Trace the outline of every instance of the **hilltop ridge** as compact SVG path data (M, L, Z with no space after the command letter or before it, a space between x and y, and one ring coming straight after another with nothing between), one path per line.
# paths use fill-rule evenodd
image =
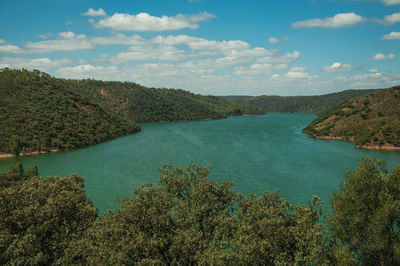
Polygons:
M265 95L259 96L224 96L224 98L243 103L246 103L254 105L266 112L279 113L321 113L345 101L355 97L377 91L372 89L370 90L347 90L339 92L321 95L305 96L269 96Z
M400 150L400 86L393 87L381 90L349 100L323 113L302 131L306 133L311 137L322 139L338 139L353 142L357 148L392 150Z

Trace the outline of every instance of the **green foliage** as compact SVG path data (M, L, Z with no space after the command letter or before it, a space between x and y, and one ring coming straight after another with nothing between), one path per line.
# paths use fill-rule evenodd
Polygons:
M0 153L11 153L17 156L21 153L42 152L54 150L66 150L84 147L113 139L120 136L140 131L137 122L152 122L225 118L232 115L255 114L265 113L260 108L247 103L239 103L214 96L204 96L181 90L147 88L131 82L110 82L91 80L72 80L58 79L40 71L12 70L6 68L0 71Z
M262 108L264 112L285 113L322 113L342 103L355 97L372 92L376 90L347 90L341 92L315 96L255 96L257 97L249 96L224 96L224 98L243 103L248 103ZM350 102L344 107L351 109L355 108Z
M22 149L23 145L19 137L20 136L12 135L9 141L9 151L16 157L18 157Z
M310 265L314 263L323 263L322 256L324 242L323 233L323 227L319 222L321 206L318 198L314 198L309 207L293 205L282 199L277 193L273 194L267 192L258 198L251 194L246 200L241 202L238 212L238 224L231 242L234 250L232 264L271 265Z
M94 220L97 213L91 202L86 199L82 177L74 175L64 178L46 178L32 177L23 182L16 182L10 186L0 188L0 265L46 265L54 263L63 256L64 251L71 240L79 237Z
M70 91L68 83L52 77L45 73L36 71L1 69L0 75L0 152L18 155L22 152L34 152L80 148L116 138L116 137L139 131L139 126L117 115L114 111L108 110L77 94Z
M221 97L211 96L203 96L198 94L194 94L183 90L159 88L161 89L143 87L138 84L130 82L114 82L89 80L59 80L65 82L70 90L83 96L94 100L100 105L117 111L122 114L125 118L138 122L153 122L178 121L227 118L227 116L247 114L260 114L264 113L261 109L253 105L246 103L239 103L228 100Z
M122 198L120 209L106 213L96 219L97 213L92 204L86 198L83 186L83 178L75 175L64 178L52 177L45 178L33 177L23 181L16 173L0 174L0 184L10 183L0 186L0 263L14 265L60 264L65 265L131 265L168 264L185 265L189 264L234 265L400 265L400 164L390 173L384 169L384 162L366 157L361 160L357 170L346 175L338 192L333 194L332 203L333 214L330 218L328 232L320 221L321 213L321 204L317 196L306 206L293 205L281 198L278 193L265 193L258 197L252 194L245 198L234 190L232 182L215 182L208 179L209 168L193 166L183 169L166 166L161 171L159 185L148 184L134 190L133 198Z
M339 241L339 245L349 253L353 260L357 261L361 265L400 265L400 211L399 207L400 201L400 166L396 166L391 173L386 172L384 162L374 159L366 157L360 161L360 165L356 171L348 173L341 185L340 191L334 194L332 198L332 209L335 215L332 218L331 226L333 236Z
M319 261L323 247L322 226L318 221L320 209L319 201L315 200L310 207L291 205L276 194L266 193L258 199L254 194L245 199L233 190L232 182L217 183L207 179L208 169L191 165L185 170L166 167L161 171L160 185L147 185L135 190L133 198L121 200L121 209L104 215L97 220L81 239L72 242L66 252L63 263L68 264L105 264L109 265L134 264L259 264L298 264Z
M395 96L399 94L398 87L394 87L376 91L367 96L361 96L333 108L323 113L302 131L311 136L321 136L340 137L346 140L353 141L357 147L373 147L378 148L384 145L398 147L400 146L400 119L398 119L400 111L400 102ZM329 132L323 129L326 128L330 128ZM351 104L354 108L348 108Z
M32 177L39 176L38 167L36 166L28 166L25 172L25 175L28 177Z

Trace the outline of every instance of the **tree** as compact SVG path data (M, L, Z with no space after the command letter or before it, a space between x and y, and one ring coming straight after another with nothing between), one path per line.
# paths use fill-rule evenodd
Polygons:
M12 135L9 141L9 148L11 153L15 155L15 157L18 157L21 151L23 146L19 136L15 135Z
M12 182L0 189L0 265L43 265L56 264L63 254L71 239L78 238L96 218L97 212L90 201L86 198L83 183L83 178L75 175L63 178L55 177L40 178L32 177L22 182Z
M32 177L39 176L38 167L36 166L28 166L25 172L25 175L28 177Z
M166 167L161 170L159 185L148 184L136 189L132 198L121 199L121 209L104 214L86 232L81 239L76 239L70 243L62 260L63 264L92 264L121 265L144 264L217 264L266 264L270 263L283 264L309 264L319 260L324 243L322 236L323 232L318 220L320 210L319 202L316 198L309 207L291 205L275 194L267 193L259 198L253 195L244 200L242 195L235 192L231 182L215 182L208 179L209 168L190 166L185 169Z
M15 167L13 166L10 167L8 173L11 174L15 174L19 176L21 179L24 175L24 170L23 166L21 162L17 162Z
M360 162L359 166L355 172L349 172L342 182L339 192L333 194L332 201L332 209L335 215L331 219L331 230L334 238L338 239L338 246L352 256L354 261L358 261L357 264L372 265L400 265L400 259L400 166L395 167L390 174L385 168L385 162L367 157L365 157ZM340 257L336 259L340 262Z

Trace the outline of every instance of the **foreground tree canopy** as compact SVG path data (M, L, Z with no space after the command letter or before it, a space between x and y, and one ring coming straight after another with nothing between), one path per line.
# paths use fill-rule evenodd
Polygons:
M148 184L134 190L133 197L121 199L121 208L98 217L95 209L84 193L83 178L75 175L64 178L53 177L39 178L37 168L31 167L26 172L20 164L1 176L0 201L0 263L17 265L28 264L96 265L151 264L239 264L286 265L290 264L315 265L338 264L395 265L400 263L399 212L400 166L389 173L385 170L383 162L368 158L364 158L355 172L350 172L344 179L339 191L332 196L332 214L328 223L321 223L321 204L316 197L306 206L293 205L281 198L278 193L267 192L259 196L251 194L246 197L234 191L232 182L215 182L208 179L209 168L190 166L185 169L164 167L161 171L159 184Z

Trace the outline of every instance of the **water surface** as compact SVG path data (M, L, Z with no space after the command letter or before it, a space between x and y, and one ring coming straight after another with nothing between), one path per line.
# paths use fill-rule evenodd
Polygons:
M279 190L284 198L294 203L303 204L312 199L313 195L317 195L328 205L331 193L337 190L342 177L350 170L355 169L360 158L367 155L386 160L390 169L396 164L400 164L400 152L386 152L354 149L353 144L335 140L315 140L309 138L300 131L317 116L311 114L269 114L261 116L235 117L221 120L143 124L141 133L124 137L88 148L73 151L25 157L20 159L10 158L0 160L0 171L4 172L18 160L26 165L37 165L41 176L63 176L74 173L84 176L87 194L101 212L118 207L115 197L132 196L132 189L148 182L157 183L159 177L158 168L165 164L183 167L193 163L205 166L212 166L211 178L234 181L236 190L246 194L250 192L261 193L267 190L274 191Z

